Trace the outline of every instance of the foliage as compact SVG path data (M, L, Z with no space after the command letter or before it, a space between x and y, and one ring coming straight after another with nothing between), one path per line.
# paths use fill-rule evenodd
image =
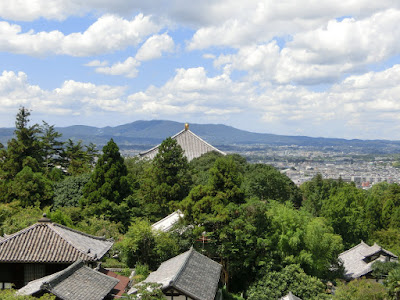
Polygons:
M244 300L244 298L238 295L233 294L228 292L226 288L224 287L222 290L222 299L227 300Z
M54 198L53 202L55 208L69 206L79 206L79 201L83 195L83 189L85 185L86 185L90 178L90 174L81 174L74 176L69 176L59 182L55 183L54 188Z
M347 284L342 283L338 287L333 298L335 300L382 300L386 299L386 293L385 289L383 285L373 280L361 279L356 279Z
M45 294L39 298L32 296L28 296L16 295L16 290L15 290L9 289L11 290L0 290L0 299L3 300L48 300L55 300L56 298L56 296L51 294Z
M123 227L121 223L116 223L112 221L108 220L103 216L92 216L85 218L77 224L76 223L76 228L79 230L95 236L103 236L106 238L113 238L114 240L118 240L121 234L119 233L123 231L122 227Z
M87 173L91 171L94 164L95 157L97 156L97 151L95 145L91 143L87 146L82 145L82 141L81 140L76 143L72 140L68 139L63 150L60 154L61 158L61 164L65 171L66 170L69 175L77 175ZM84 147L87 149L84 151Z
M372 273L373 277L378 279L382 279L386 278L389 273L393 270L397 268L400 268L400 264L399 266L398 262L383 262L378 260L374 262L372 266Z
M151 215L157 218L163 217L174 210L175 204L179 202L188 194L190 185L190 177L188 171L188 165L187 158L183 155L183 151L179 144L173 138L166 138L158 148L158 152L149 168L145 169L145 174L140 187L140 193L142 200L142 204L145 209L146 215Z
M86 212L90 215L103 215L113 221L122 221L126 222L129 213L126 207L122 202L130 193L130 187L127 180L127 169L124 163L124 159L120 156L119 148L112 139L103 148L103 153L99 158L92 174L88 182L83 189L83 203L87 208Z
M48 179L40 172L34 172L29 166L25 166L19 173L17 173L14 179L3 186L4 188L0 194L5 202L10 202L16 200L20 202L21 206L25 207L34 205L38 204L42 207L51 204L52 199L53 195L52 182Z
M134 279L135 283L141 282L142 281L147 278L150 273L150 271L148 265L144 264L142 264L138 262L135 266L135 275L133 279Z
M342 236L345 247L349 248L360 242L360 240L367 240L369 232L368 228L369 226L366 220L364 204L363 206L365 196L363 190L358 189L354 186L349 184L343 184L343 186L337 188L326 201L323 202L321 210L321 215L327 219L329 223L333 228L335 233Z
M43 215L43 211L37 206L33 207L26 207L22 210L18 202L13 202L13 203L2 205L1 210L0 217L4 212L8 216L2 221L1 228L0 232L2 232L9 235L25 228L37 222Z
M43 161L43 168L46 175L50 174L50 171L61 163L61 155L63 148L64 143L58 140L62 135L55 130L53 125L49 125L47 122L43 121L43 125L39 128L42 135L39 138L41 142L41 146Z
M120 250L122 259L129 267L132 267L139 263L148 265L151 269L155 269L160 263L178 254L179 250L176 241L169 233L161 232L155 232L151 227L149 221L138 219L131 225L121 241L115 246Z
M385 249L386 249L392 252L398 256L400 255L400 229L396 228L387 228L389 229L384 229L377 231L373 233L369 240L371 244L376 243L378 244Z
M253 165L249 165L244 179L244 183L246 187L246 193L248 198L257 197L261 200L273 199L282 202L291 201L298 208L301 204L302 197L300 191L290 178L282 174L272 166L261 164L255 164Z
M131 295L127 295L128 299L137 300L162 300L166 299L161 289L162 285L163 284L151 283L144 283L146 284L141 284L137 285L137 289L138 289L137 293Z
M384 283L387 288L388 292L389 299L394 300L396 300L400 299L400 268L398 267L389 272L388 276Z
M303 299L319 299L319 295L324 293L325 287L321 281L315 277L309 276L303 271L299 265L289 265L279 271L264 270L264 276L248 289L248 300L261 300L278 299L286 295L290 291L295 295Z
M332 227L328 225L325 219L321 218L314 218L307 212L303 210L296 210L291 205L272 202L268 211L268 215L271 220L272 244L276 245L276 249L284 264L300 264L307 273L322 278L328 278L341 275L330 272L333 265L339 268L337 259L339 254L343 251L342 238L338 235L334 233Z
M214 164L216 159L221 157L223 156L221 153L214 151L203 154L201 157L195 158L189 162L189 168L191 173L194 186L207 184L209 176L209 170Z

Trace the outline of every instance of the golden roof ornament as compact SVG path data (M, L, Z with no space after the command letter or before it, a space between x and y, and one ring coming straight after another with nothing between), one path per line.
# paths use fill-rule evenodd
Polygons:
M187 123L185 123L185 131L189 130L189 124Z

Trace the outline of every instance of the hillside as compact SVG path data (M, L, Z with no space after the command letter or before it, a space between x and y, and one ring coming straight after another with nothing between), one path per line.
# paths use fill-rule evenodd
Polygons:
M216 146L245 145L253 146L258 145L265 145L276 146L293 145L319 148L330 147L353 147L359 149L363 149L363 152L378 153L394 153L400 151L400 141L376 140L352 140L329 138L315 138L303 136L289 136L270 134L255 133L242 130L221 124L190 124L190 130L198 135L208 142ZM92 142L101 147L111 138L123 149L146 149L159 143L164 139L177 133L184 128L184 123L162 120L154 120L150 121L138 121L114 127L105 127L101 128L88 126L79 125L55 128L63 135L62 139L83 140L84 143ZM13 128L0 128L0 142L6 145L7 141L12 137Z

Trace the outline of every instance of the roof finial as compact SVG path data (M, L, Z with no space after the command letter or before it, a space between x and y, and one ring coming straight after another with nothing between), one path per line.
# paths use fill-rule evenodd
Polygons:
M37 221L43 223L50 222L52 221L48 218L47 219L47 214L45 213L43 213L43 217Z
M185 123L185 131L189 130L189 123Z

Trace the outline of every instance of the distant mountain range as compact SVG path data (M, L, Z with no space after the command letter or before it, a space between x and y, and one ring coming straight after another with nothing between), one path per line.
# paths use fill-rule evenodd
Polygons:
M220 124L190 124L190 130L208 142L215 146L223 148L227 146L238 145L261 145L280 146L289 145L306 146L319 148L330 147L352 147L365 150L362 152L375 153L391 153L400 152L400 141L376 140L361 140L355 139L351 140L332 138L317 138L302 136L289 136L270 134L254 133L237 129L233 127ZM62 140L72 139L73 140L81 140L86 144L93 142L99 147L103 147L112 137L121 149L145 149L158 144L168 136L172 136L180 131L184 128L184 123L161 120L153 120L151 121L138 121L114 127L105 127L101 128L89 126L78 125L72 126L55 128L58 132L62 133ZM0 142L5 146L8 140L12 137L14 128L0 128Z

